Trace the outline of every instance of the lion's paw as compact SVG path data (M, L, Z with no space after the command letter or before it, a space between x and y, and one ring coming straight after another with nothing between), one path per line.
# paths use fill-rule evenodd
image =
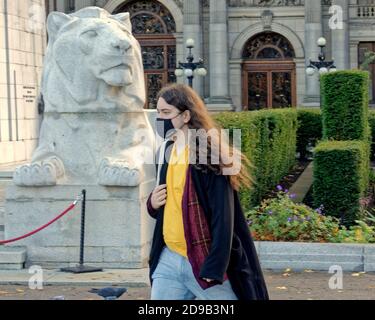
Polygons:
M61 174L62 170L60 162L55 159L47 160L24 165L17 167L13 175L13 180L15 185L22 186L49 186L56 185L57 179Z
M107 158L102 161L102 162L99 168L98 179L98 184L106 186L138 186L141 181L141 171L137 168L130 168L129 163L123 160L116 160L112 161Z

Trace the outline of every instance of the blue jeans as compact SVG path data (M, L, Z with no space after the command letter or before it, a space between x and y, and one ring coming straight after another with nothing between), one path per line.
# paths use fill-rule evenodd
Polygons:
M218 284L204 290L200 286L196 279L195 279L191 265L187 258L171 250L166 245L162 251L156 268L152 275L153 282L151 290L151 300L227 300L239 300L233 291L229 280L224 281L222 285Z

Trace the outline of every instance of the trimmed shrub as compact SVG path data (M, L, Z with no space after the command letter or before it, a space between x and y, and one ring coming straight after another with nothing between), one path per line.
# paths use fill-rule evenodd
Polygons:
M368 121L368 108L369 96L368 92L369 78L368 72L364 71L351 70L349 71L341 71L325 74L321 76L322 99L322 112L323 134L323 139L342 141L349 140L367 140L370 133Z
M370 152L371 152L370 157L372 161L375 161L375 110L369 110L369 121L371 137L372 137L371 141L371 145Z
M314 151L315 152L313 173L314 177L313 188L314 206L324 205L327 214L340 218L343 225L352 225L358 218L360 207L359 199L363 196L367 188L369 181L368 143L365 141L325 141L318 144Z
M311 140L314 144L322 138L322 124L321 113L320 108L302 108L297 110L298 118L297 143L297 150L300 154L301 158L306 158L306 147Z
M306 146L309 140L316 141L321 140L322 136L322 116L320 108L301 108L297 109L299 126L297 132L297 150L303 157L306 153ZM369 122L371 138L370 160L375 161L375 110L369 109Z
M224 128L229 129L231 133L235 129L241 129L241 151L250 159L254 166L253 170L251 173L256 182L253 188L250 190L244 188L240 190L240 196L241 202L245 210L250 208L255 205L259 204L265 194L278 183L279 180L288 173L291 167L295 164L296 144L296 135L298 123L296 110L290 108L286 109L280 109L264 110L248 112L225 112L214 115L214 119Z
M369 98L368 91L369 77L368 72L355 70L342 71L321 75L322 102L323 100L322 110L323 140L328 140L319 144L315 150L313 196L314 194L314 206L318 203L324 205L328 214L340 218L343 224L348 225L354 224L360 214L360 198L365 195L369 182L370 166L370 148L372 140L368 117L368 106Z

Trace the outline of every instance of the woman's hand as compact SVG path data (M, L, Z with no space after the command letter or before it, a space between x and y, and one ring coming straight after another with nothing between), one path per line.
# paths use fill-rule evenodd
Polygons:
M161 206L165 205L166 201L167 193L166 188L166 184L163 184L158 186L153 190L151 198L151 205L154 210L156 210L160 208Z

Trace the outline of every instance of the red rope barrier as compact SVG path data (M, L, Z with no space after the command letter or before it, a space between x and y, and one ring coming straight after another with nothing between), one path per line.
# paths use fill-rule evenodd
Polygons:
M76 205L77 201L73 201L75 202L72 204L65 210L59 215L55 218L49 222L35 230L28 233L22 236L15 238L7 240L4 240L0 241L0 245L3 245L8 243L15 242L20 240L31 236L34 234L39 232L47 227L56 221L61 218L74 208Z

